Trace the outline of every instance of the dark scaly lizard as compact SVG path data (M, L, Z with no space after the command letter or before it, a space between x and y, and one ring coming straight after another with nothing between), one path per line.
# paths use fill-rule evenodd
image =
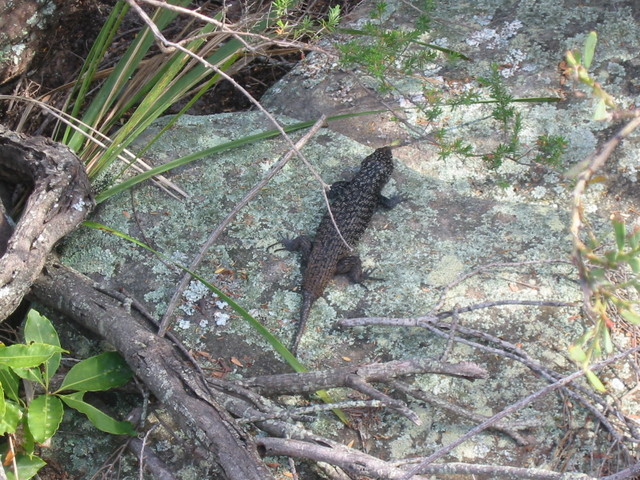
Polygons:
M281 244L289 251L301 251L304 269L301 292L302 302L297 333L291 351L295 354L304 331L311 307L316 300L321 297L329 281L337 274L347 274L353 282L360 283L369 276L369 272L363 272L360 257L353 255L338 234L330 216L327 211L322 219L318 227L313 241L307 236L281 240ZM393 159L390 147L384 147L376 150L362 161L360 169L351 181L338 182L332 185L329 195L332 214L342 236L349 246L353 248L366 230L377 207L392 208L403 199L399 197L386 198L380 193L390 178L393 168Z

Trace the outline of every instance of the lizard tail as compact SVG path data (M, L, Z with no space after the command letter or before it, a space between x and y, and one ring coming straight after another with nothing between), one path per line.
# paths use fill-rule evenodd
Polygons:
M307 321L310 311L312 305L315 300L309 292L303 290L302 297L302 304L300 312L300 316L296 334L293 344L292 343L291 351L294 356L297 355L298 346L303 335L304 334Z

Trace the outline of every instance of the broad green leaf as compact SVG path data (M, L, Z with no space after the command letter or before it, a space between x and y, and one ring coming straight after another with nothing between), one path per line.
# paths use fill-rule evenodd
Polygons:
M58 335L55 329L47 317L40 315L36 310L30 309L25 326L24 333L26 343L37 342L56 346L60 348L60 343ZM49 381L60 365L61 357L61 353L55 353L45 364L45 378L47 382Z
M631 323L635 325L640 324L640 315L631 309L622 309L620 312L624 319Z
M16 456L16 462L18 473L17 479L11 466L4 467L7 480L28 480L35 476L40 469L47 464L37 456L31 455L32 456L20 454Z
M640 273L640 259L636 256L635 256L628 259L628 263L633 272L636 274Z
M69 395L60 395L60 398L70 407L86 415L93 425L100 430L111 434L137 436L137 435L131 423L127 421L118 421L107 415L101 411L83 400L84 392L77 392Z
M0 385L0 418L1 420L4 416L6 409L6 401L4 391L1 384Z
M23 379L40 384L44 387L45 386L44 381L42 374L39 369L35 368L14 368L13 370L16 375Z
M5 396L17 402L20 400L19 391L19 377L10 369L6 366L0 366L0 383L4 391Z
M107 352L84 360L72 367L64 379L58 391L70 390L83 391L96 391L105 390L125 384L132 376L132 372L122 357L116 352Z
M593 31L588 35L584 45L583 62L584 67L588 69L591 65L594 55L595 49L597 42L597 32Z
M27 415L27 423L33 437L36 442L42 444L56 433L63 416L63 405L59 398L52 395L45 394L34 398L29 405Z
M587 356L583 349L580 346L576 345L572 345L568 347L570 357L577 363L581 364L585 362L587 360Z
M606 109L606 103L604 99L600 99L597 104L594 112L593 119L593 120L597 121L604 120L607 118Z
M54 354L64 352L60 347L38 343L33 343L29 345L19 344L6 347L4 346L0 347L0 365L5 365L12 368L27 368L36 367L42 364L51 358Z
M593 387L598 391L602 393L606 392L606 389L602 383L599 379L591 370L587 369L586 368L585 373L585 374L587 378Z
M22 418L22 411L19 405L9 400L5 402L5 410L4 414L0 419L0 435L4 435L6 433L15 433L17 429L18 425Z
M29 344L33 342L46 344L60 347L59 339L56 330L48 319L32 308L28 313L24 331L25 343Z

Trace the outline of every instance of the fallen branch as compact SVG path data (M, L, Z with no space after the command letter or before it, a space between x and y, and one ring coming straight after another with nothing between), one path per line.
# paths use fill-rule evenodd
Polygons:
M162 402L185 431L191 432L193 438L201 444L223 471L224 478L232 480L266 480L274 477L260 458L253 438L238 425L230 414L211 397L196 370L181 358L169 340L159 337L141 325L126 307L110 296L97 291L92 280L50 258L41 275L33 285L30 298L59 312L106 339L121 353L135 373L158 399Z
M387 382L396 377L419 374L430 373L460 377L470 379L481 379L489 377L487 371L476 364L469 362L454 364L443 362L430 358L413 359L393 361L384 363L359 366L352 366L321 371L264 376L246 379L240 382L244 386L252 389L264 395L277 394L298 394L312 392L324 389L351 386L352 378L356 377L365 382Z
M68 148L43 137L30 137L12 132L0 126L0 182L6 184L8 195L15 195L16 184L31 189L22 213L8 241L0 243L5 244L4 253L0 259L0 322L16 309L43 268L48 254L58 240L76 228L93 206L90 185L83 165ZM4 205L2 210L3 220L1 224L6 235L11 229L9 218L13 205Z

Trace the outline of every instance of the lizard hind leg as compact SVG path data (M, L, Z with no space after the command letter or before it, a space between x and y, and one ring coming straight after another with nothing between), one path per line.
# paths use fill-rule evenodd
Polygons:
M348 256L339 261L336 268L336 274L342 274L347 275L352 282L361 284L366 280L382 281L385 279L371 276L374 269L364 270L363 271L361 259L357 256Z
M275 245L281 244L282 248L277 249L276 251L281 251L283 250L300 252L304 262L309 258L312 246L312 241L310 237L306 235L302 235L294 238L282 237Z

